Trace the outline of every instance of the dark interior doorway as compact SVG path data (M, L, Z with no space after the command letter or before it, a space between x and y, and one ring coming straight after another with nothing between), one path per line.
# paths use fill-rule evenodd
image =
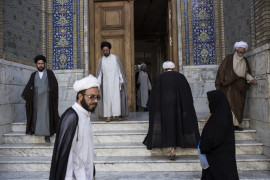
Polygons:
M167 55L168 33L168 0L136 0L134 3L134 28L135 50L135 70L134 74L139 71L139 64L144 63L147 65L147 71L150 76L151 81L153 85L157 77L162 71L162 63L167 59Z
M147 69L151 77L152 82L154 82L156 78L162 71L161 67L163 61L167 59L167 50L168 32L167 28L168 6L168 0L136 0L134 4L134 27L135 49L135 65L140 65L141 61L147 65ZM136 66L135 69L135 74L138 69L138 67Z

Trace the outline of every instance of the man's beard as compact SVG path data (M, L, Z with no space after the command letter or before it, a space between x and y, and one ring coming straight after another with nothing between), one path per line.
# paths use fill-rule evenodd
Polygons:
M37 67L38 71L42 72L45 68L46 67L38 67L38 69Z
M97 103L92 103L91 105L94 105L95 104L96 106L91 109L89 109L89 107L86 102L84 98L84 96L81 102L82 107L86 110L90 112L94 112L95 111L95 107L97 106Z
M107 57L111 54L109 53L104 53L104 56Z

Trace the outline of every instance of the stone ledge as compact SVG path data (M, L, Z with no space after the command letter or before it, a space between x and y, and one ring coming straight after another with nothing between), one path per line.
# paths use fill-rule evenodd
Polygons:
M245 52L245 57L249 58L249 57L257 54L266 50L270 50L270 44L266 44L262 46L252 50L253 51L250 51L246 53Z
M36 70L36 67L31 66L22 64L20 63L15 62L6 60L0 58L0 64L5 64L3 65L11 66L19 68L26 69L34 71Z

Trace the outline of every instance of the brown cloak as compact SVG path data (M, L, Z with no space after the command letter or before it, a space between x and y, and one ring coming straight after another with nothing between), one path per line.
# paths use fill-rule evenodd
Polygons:
M56 132L57 124L59 119L58 108L58 83L53 71L49 70L47 70L48 81L49 87L49 112L50 132L51 137ZM33 111L34 85L34 81L35 75L37 71L32 73L28 82L22 94L22 98L26 101L26 106L25 104L27 118L26 133L27 134L35 134L34 129L34 127L32 127L33 115Z
M242 77L240 77L234 72L233 67L233 54L230 54L225 57L220 66L218 70L215 83L216 89L223 91L227 98L230 104L231 108L239 123L241 123L243 119L243 113L245 104L246 92L249 88L249 84L247 82L246 78ZM247 71L250 75L251 74L249 64L246 58L244 57L245 62L246 62Z

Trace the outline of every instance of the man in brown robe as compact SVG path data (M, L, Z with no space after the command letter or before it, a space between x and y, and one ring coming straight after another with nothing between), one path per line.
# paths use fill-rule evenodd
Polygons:
M37 55L34 60L38 71L32 73L30 78L22 94L22 98L26 101L26 113L27 117L26 134L33 134L41 136L45 136L45 142L50 143L50 136L54 135L56 131L57 122L59 118L58 109L58 83L53 71L46 69L46 58L41 55Z
M236 42L234 46L235 52L234 54L227 55L222 62L218 70L215 83L216 89L223 91L227 98L230 104L232 112L233 118L233 123L236 130L242 131L244 129L239 127L243 119L243 113L245 104L246 92L249 88L249 83L255 84L258 82L251 75L249 64L247 60L243 55L248 50L248 43L241 41L240 42Z

